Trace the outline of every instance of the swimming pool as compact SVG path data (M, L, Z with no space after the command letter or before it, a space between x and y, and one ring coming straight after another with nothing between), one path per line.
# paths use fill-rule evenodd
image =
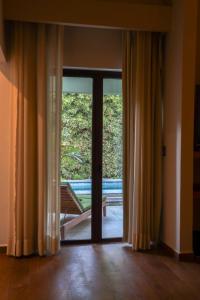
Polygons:
M70 180L62 181L62 184L69 183L76 194L80 195L87 194L91 194L91 187L92 187L90 178L85 180ZM107 194L105 195L112 194L122 194L122 179L103 179L103 194Z

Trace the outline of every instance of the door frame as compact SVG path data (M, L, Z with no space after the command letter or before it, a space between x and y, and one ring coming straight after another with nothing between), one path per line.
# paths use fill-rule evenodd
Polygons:
M93 78L93 88L92 111L92 173L92 198L91 231L91 239L85 240L62 240L60 245L77 244L104 243L122 242L122 237L110 238L102 238L102 166L103 144L103 79L122 79L122 71L114 71L83 69L77 69L63 68L63 77L72 77Z

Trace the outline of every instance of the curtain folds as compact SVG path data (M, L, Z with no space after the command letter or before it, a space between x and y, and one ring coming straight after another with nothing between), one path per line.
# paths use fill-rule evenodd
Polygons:
M160 33L140 32L125 32L124 37L123 81L124 117L124 240L131 244L134 250L143 250L150 249L152 244L157 244L159 240L161 205L161 176L162 170L161 166L162 162L162 96L161 92L162 74L162 37Z
M62 55L63 27L55 25L49 25L14 22L11 26L11 50L12 94L13 125L16 129L12 139L12 146L15 151L12 161L11 191L10 212L10 227L8 249L8 255L18 256L29 255L36 253L40 255L55 254L59 248L59 209L60 205L58 189L59 179L59 139L61 86L62 70Z

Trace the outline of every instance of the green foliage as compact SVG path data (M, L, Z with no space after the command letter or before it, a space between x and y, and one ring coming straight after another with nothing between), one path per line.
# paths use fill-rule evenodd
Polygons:
M91 178L91 153L92 131L92 96L88 94L70 93L63 93L62 110L62 124L61 147L61 179L86 179ZM103 136L103 178L122 178L122 100L120 95L104 95L104 113Z
M103 174L103 178L122 178L122 101L121 96L117 95L104 95L103 117Z

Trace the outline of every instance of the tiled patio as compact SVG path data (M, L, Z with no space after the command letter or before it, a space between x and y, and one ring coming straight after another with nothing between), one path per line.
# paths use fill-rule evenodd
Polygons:
M106 216L102 216L102 236L103 238L107 238L122 237L123 233L123 207L124 206L121 205L117 206L107 206L106 210L107 210ZM90 239L91 237L91 217L88 217L88 218L68 231L68 232L65 236L65 240L81 240Z

